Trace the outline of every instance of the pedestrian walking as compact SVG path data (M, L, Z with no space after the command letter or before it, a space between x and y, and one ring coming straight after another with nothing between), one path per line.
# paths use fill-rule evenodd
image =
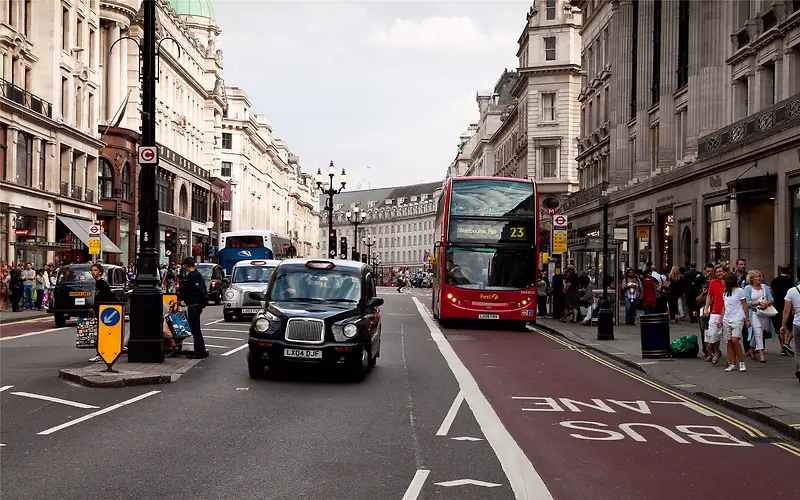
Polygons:
M26 268L22 271L23 289L24 294L23 301L23 310L30 308L32 311L35 307L34 294L34 287L36 272L33 268L33 263L28 263Z
M800 382L800 339L800 310L800 286L795 286L789 289L784 299L784 307L782 315L782 320L781 333L784 334L784 338L789 338L793 337L795 340L795 348L793 352L795 361L795 374ZM789 322L790 313L793 313L793 319L791 325Z
M6 266L3 266L2 270L0 273L0 310L7 312L11 301L10 298L10 280L11 280L9 272Z
M793 324L793 314L790 307L788 322L784 319L782 314L784 310L785 298L789 290L793 288L794 284L790 275L790 268L787 264L779 267L779 275L772 280L771 285L771 289L774 299L774 306L779 313L772 318L774 329L779 332L778 336L781 348L781 355L786 356L794 353L788 340L787 334L790 340L792 335L791 330L785 333L782 325L789 324Z
M542 272L539 277L537 293L538 316L542 318L546 317L547 313L548 284L546 278L546 274Z
M706 346L708 356L706 360L716 365L721 355L720 344L722 334L722 315L724 311L724 302L723 295L725 288L723 281L725 274L724 268L718 264L714 269L714 279L709 283L704 310L704 316L708 317L708 324L704 339Z
M748 338L750 347L748 351L748 356L755 361L755 352L757 351L759 355L759 362L764 363L766 362L764 355L764 339L768 336L774 340L774 333L771 318L758 313L773 305L774 301L771 291L764 281L763 273L757 270L749 270L747 280L750 284L745 287L745 291L750 312L750 318L752 327L748 329Z
M683 281L679 269L675 266L673 266L667 278L664 282L663 287L666 291L670 320L672 324L677 324L681 316L679 313L679 302L683 294Z
M743 347L741 341L744 327L750 328L752 326L749 317L749 311L744 290L738 286L741 281L735 273L726 273L723 279L725 286L723 297L724 304L722 318L717 323L722 326L723 336L727 344L728 363L725 369L726 372L735 371L738 360L738 368L740 372L746 371Z
M199 271L196 270L194 257L186 257L183 261L183 266L187 272L187 276L185 282L181 287L179 291L179 298L187 308L187 317L192 334L194 345L194 352L191 357L195 359L202 359L208 357L208 353L201 330L201 316L203 308L207 306L207 289L203 278Z
M697 298L701 291L706 277L696 269L697 264L693 262L689 266L690 269L683 274L683 286L686 300L687 312L691 323L698 322L698 305Z
M642 290L642 283L636 275L632 268L628 268L626 271L626 277L624 278L623 287L625 302L625 321L626 325L634 325L636 317Z
M45 281L44 270L43 268L36 271L35 281L34 285L35 303L36 310L41 310L44 297L45 287Z

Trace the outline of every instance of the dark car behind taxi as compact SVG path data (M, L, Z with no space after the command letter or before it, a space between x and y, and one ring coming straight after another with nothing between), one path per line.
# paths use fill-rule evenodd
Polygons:
M248 365L250 377L261 378L269 368L290 363L297 365L308 364L344 369L354 380L361 380L374 366L380 354L381 328L380 307L384 300L377 297L374 272L368 265L354 261L336 260L290 259L281 262L273 273L266 293L250 291L251 297L264 301L264 309L254 317L250 330Z
M91 264L76 264L60 267L57 274L56 283L47 313L53 314L56 326L63 327L69 318L87 317L94 304L95 286L95 280L90 272ZM118 302L126 305L126 315L128 311L128 300L132 291L132 284L127 280L125 268L113 265L103 264L104 276Z

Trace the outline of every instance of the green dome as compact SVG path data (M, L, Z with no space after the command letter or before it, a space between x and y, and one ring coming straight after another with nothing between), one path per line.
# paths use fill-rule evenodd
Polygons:
M213 7L210 0L170 0L171 7L175 10L178 15L184 15L208 18L215 20L215 15Z

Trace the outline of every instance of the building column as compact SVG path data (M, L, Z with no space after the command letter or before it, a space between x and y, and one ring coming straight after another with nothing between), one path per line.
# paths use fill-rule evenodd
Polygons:
M678 30L678 2L668 1L662 3L661 38L660 93L659 134L658 168L665 172L676 167L676 152L677 122L673 95L677 88Z
M86 160L86 183L85 188L93 191L93 197L88 202L96 204L99 204L99 198L100 196L98 182L98 161L97 157L93 157L85 156Z
M108 83L107 90L108 122L112 121L120 105L121 65L121 59L120 52L124 42L116 43L111 52L107 57L107 79ZM113 23L108 30L108 45L109 47L120 38L121 33L119 24Z
M747 111L745 117L753 114L760 110L760 96L757 90L760 88L759 77L762 70L762 66L751 66L747 74L748 96L747 95L748 102Z
M637 179L644 179L650 176L656 165L651 165L651 137L652 133L650 125L649 110L651 106L651 91L653 70L652 66L653 52L653 24L654 4L650 2L639 2L638 34L638 47L634 48L637 54L637 69L636 84L637 88L636 101L636 158L635 175Z
M40 163L40 159L43 153L42 140L38 138L33 138L32 143L33 151L32 155L31 182L31 186L35 188L44 189L44 185L39 184L45 179L40 179L40 171L39 167Z
M702 45L702 34L705 27L703 16L703 2L689 2L689 38L688 97L689 106L687 110L686 137L686 151L684 157L685 163L693 163L697 157L699 133L700 133L703 109L700 99L702 80L700 72L700 55L705 49Z
M730 47L728 43L720 43L728 39L730 34L726 14L727 9L716 1L701 2L701 15L703 26L701 37L702 50L697 53L691 52L690 59L695 53L700 60L700 74L702 86L698 89L700 108L700 125L699 136L701 137L714 132L730 123L728 119L728 110L731 100L730 89L726 83L730 77L730 69L726 60Z
M52 242L56 241L56 212L47 212L46 229L46 237L48 242ZM51 250L46 252L46 259L47 263L54 263L55 252Z
M16 184L17 180L16 169L17 171L17 141L19 130L10 126L7 129L6 169L6 180Z
M120 105L124 100L128 91L128 56L130 40L123 40L118 45L120 54L120 73L121 81L119 87L119 95ZM128 33L120 31L120 36L128 36Z
M11 245L12 242L16 241L16 236L14 232L16 225L16 221L20 207L15 205L8 205L7 227L7 246L5 250L8 257L8 261L16 263L16 257L15 246Z
M613 94L610 112L610 143L614 160L614 167L611 176L613 185L624 186L630 179L630 152L628 146L629 137L627 124L629 120L629 109L631 86L630 74L631 70L631 57L632 49L631 34L633 14L633 5L631 0L612 0L612 14L609 30L614 37L614 43L615 49L612 53L612 79L609 91Z
M798 66L798 58L800 58L800 50L791 48L785 48L783 51L783 63L782 65L783 73L777 76L782 79L782 86L783 94L781 99L785 99L794 95L800 91L800 82L795 77L798 73L797 64Z
M43 181L43 190L50 192L57 192L58 190L57 182L61 175L55 175L59 173L59 171L53 168L53 162L52 149L55 144L45 139L41 139L41 154L43 154L45 159L45 177Z

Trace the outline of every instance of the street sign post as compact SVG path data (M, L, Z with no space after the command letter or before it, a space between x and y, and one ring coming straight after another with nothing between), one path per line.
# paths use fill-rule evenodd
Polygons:
M97 346L97 353L107 365L107 371L111 372L115 371L112 367L121 355L124 349L124 310L122 305L100 305L99 314Z
M139 146L138 151L139 163L143 165L148 164L158 164L158 152L157 147L153 146Z
M554 216L553 221L554 226L561 226L566 227L568 224L568 219L566 215L559 214Z
M568 251L567 239L567 230L568 218L564 215L561 214L552 216L552 223L553 225L552 230L553 240L552 251L554 254L559 253L564 253Z
M178 240L180 245L185 245L186 243L186 239L184 238L179 238Z

